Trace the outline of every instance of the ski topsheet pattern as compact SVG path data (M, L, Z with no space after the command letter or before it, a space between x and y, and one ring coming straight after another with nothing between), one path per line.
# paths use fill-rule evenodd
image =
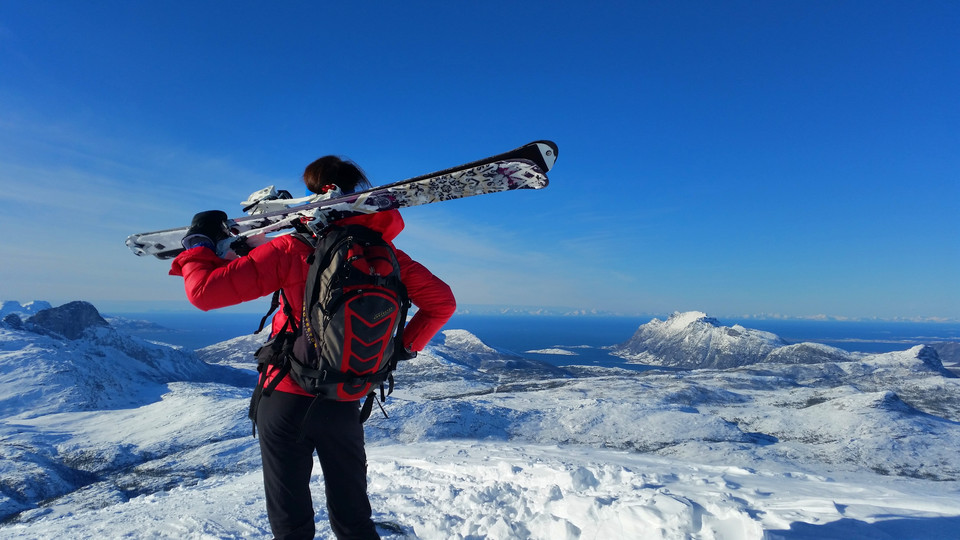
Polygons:
M243 204L248 215L229 220L227 225L232 236L216 246L218 253L226 258L236 256L240 246L251 248L270 239L267 235L293 231L307 226L315 231L334 221L352 216L517 189L540 189L548 185L547 173L553 166L558 154L557 145L551 141L536 141L510 151L466 164L346 195L335 191L297 199L290 198L289 193L275 190L272 186L254 193ZM138 256L151 255L160 259L170 259L183 251L180 242L189 227L176 228L130 235L125 244Z

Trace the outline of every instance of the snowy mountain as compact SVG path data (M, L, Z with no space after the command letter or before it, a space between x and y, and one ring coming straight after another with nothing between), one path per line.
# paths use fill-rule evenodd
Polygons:
M16 314L22 320L27 318L41 311L52 307L48 302L42 301L33 301L22 305L16 301L3 301L0 305L0 321L11 314Z
M39 311L16 329L5 324L0 327L0 416L29 418L51 413L135 406L160 397L166 390L166 384L175 381L240 381L238 374L202 362L192 353L122 335L109 326L92 305L82 302L73 302L62 306Z
M375 413L366 425L371 501L384 538L647 538L692 539L950 538L960 523L960 380L944 369L932 347L875 355L840 355L811 344L788 345L774 335L739 327L727 329L699 313L678 315L644 329L643 358L669 365L684 349L699 353L698 369L633 371L576 366L560 369L487 344L465 330L446 329L422 354L400 365L396 390L385 405L389 419ZM246 336L191 352L129 338L92 320L76 339L28 320L18 328L0 327L0 538L259 538L268 536L256 442L245 412L255 374L252 355L264 336ZM319 476L313 483L320 537L330 537Z
M541 377L546 378L571 377L571 372L545 362L526 358L513 352L488 346L475 336L464 330L447 330L442 332L443 338L442 344L438 343L431 349L432 353L450 362L463 365L479 373L492 375L502 379L510 380L516 377Z
M820 344L804 343L791 345L772 333L751 329L738 325L732 327L722 326L719 321L701 312L674 313L665 321L654 319L640 327L631 338L613 349L615 355L643 364L690 369L713 368L726 369L765 362L782 363L814 363L851 361L852 357L845 351Z

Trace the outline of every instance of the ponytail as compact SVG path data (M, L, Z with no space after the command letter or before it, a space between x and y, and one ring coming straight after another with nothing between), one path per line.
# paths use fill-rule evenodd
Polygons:
M303 174L303 180L308 189L315 193L322 193L324 186L331 184L337 185L343 193L350 193L372 187L365 174L354 162L342 159L336 156L329 155L320 158L308 165Z

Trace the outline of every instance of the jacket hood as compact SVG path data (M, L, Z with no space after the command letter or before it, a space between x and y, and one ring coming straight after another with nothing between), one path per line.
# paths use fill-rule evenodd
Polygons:
M390 210L376 213L350 217L336 221L337 224L346 225L352 224L365 226L380 233L385 240L392 243L404 228L404 222L398 210Z

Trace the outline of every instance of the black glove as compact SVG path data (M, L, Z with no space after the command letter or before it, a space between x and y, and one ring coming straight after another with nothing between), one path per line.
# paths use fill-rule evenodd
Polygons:
M398 346L398 350L396 354L399 361L409 360L417 357L417 351L412 351L403 346L399 347Z
M190 227L181 242L184 249L188 249L198 246L204 246L215 250L218 242L228 237L228 231L226 227L226 223L228 216L225 212L218 210L211 210L198 213L194 216Z

